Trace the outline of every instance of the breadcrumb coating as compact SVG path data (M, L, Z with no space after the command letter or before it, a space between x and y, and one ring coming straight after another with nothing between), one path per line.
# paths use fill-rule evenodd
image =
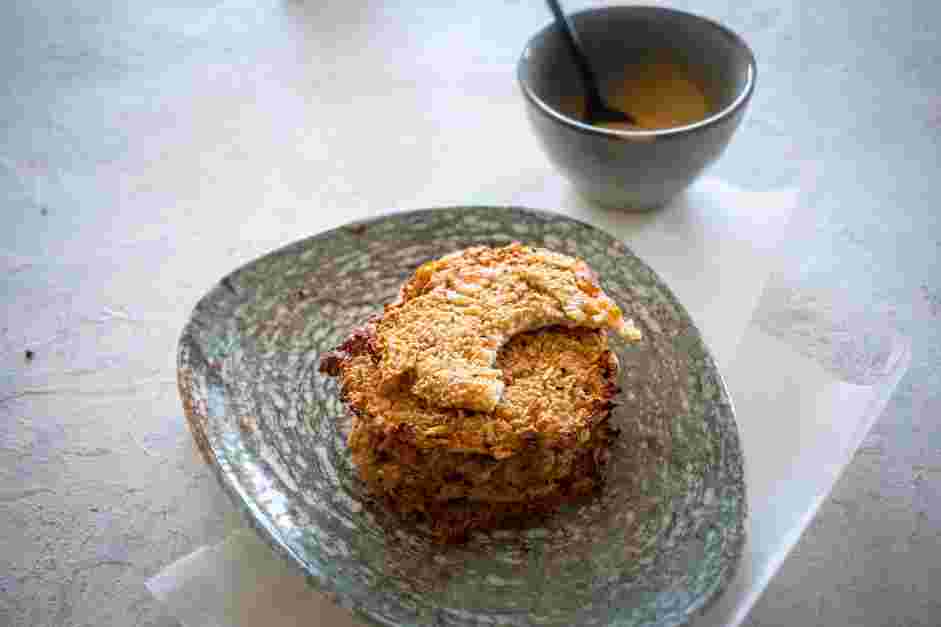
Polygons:
M410 381L412 392L434 405L483 411L495 410L507 386L495 363L498 351L516 334L556 325L592 328L610 328L628 340L640 340L640 332L603 291L594 272L582 260L546 250L515 243L501 248L473 247L421 265L401 289L398 300L387 307L376 329L381 356L377 382L386 389L400 385L403 379Z

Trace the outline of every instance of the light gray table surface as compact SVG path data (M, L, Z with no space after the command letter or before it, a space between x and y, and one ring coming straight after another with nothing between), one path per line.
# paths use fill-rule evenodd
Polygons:
M478 199L518 168L521 186L534 186L550 172L534 141L492 131L511 118L523 119L512 70L525 38L547 20L542 2L479 2L465 7L413 2L348 2L332 6L290 1L33 3L11 0L0 5L0 336L0 625L173 625L142 584L161 567L240 526L238 517L195 451L180 416L174 373L174 346L188 310L214 281L240 263L310 232L308 226L389 209L465 203L467 184L449 198L435 180L479 181ZM941 12L934 3L821 3L705 2L672 4L719 19L745 35L759 58L759 84L749 117L713 174L744 188L765 189L800 174L812 180L783 251L801 285L842 293L914 340L912 365L883 416L750 617L751 625L936 625L941 557L941 262L941 218L934 190L941 151Z

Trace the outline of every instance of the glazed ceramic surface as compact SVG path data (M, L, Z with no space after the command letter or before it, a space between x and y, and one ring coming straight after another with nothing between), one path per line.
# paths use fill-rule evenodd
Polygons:
M689 13L663 7L610 6L579 11L571 17L602 84L650 50L668 50L680 57L717 111L699 122L667 129L619 131L590 126L563 113L562 102L582 92L570 54L554 25L545 27L530 39L517 66L518 79L531 125L550 160L581 194L607 207L631 210L646 210L662 206L685 189L722 154L742 120L755 86L757 72L755 59L745 40L716 22Z
M231 497L270 545L305 573L310 583L367 622L379 625L680 625L705 608L733 576L743 545L746 502L741 449L733 412L723 381L688 314L654 272L616 239L590 226L555 214L512 208L460 207L395 214L349 225L295 243L251 262L222 279L196 306L179 342L178 385L194 439ZM404 524L374 504L355 474L345 443L350 423L334 380L318 373L318 361L356 326L393 298L400 283L423 261L475 244L504 244L516 240L583 257L600 275L603 286L643 331L644 341L629 346L611 338L621 364L620 396L611 422L620 429L603 491L596 497L524 529L475 534L465 546L443 546L433 543L426 529Z

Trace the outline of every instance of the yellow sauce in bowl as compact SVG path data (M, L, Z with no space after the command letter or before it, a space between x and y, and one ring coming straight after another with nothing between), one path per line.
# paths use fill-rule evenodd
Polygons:
M638 121L637 126L610 124L600 125L607 128L624 129L664 129L688 125L704 119L713 113L713 107L700 84L692 78L684 65L666 55L657 55L644 62L626 67L620 75L609 79L605 82L606 88L603 94L609 107L628 113ZM584 119L584 97L580 95L565 99L561 106L564 113L579 119Z

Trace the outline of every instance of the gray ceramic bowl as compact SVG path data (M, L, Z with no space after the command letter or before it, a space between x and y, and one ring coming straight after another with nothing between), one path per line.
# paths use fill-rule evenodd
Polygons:
M741 120L754 88L757 70L753 54L743 39L719 23L687 13L662 7L616 6L581 11L571 17L601 83L651 50L670 52L688 66L691 75L703 88L715 112L705 119L685 126L664 129L620 131L590 126L563 112L565 100L582 93L575 67L554 24L547 25L529 41L518 64L518 79L526 101L529 118L550 159L582 194L605 206L629 209L649 209L659 207L684 190L702 171L720 156Z

